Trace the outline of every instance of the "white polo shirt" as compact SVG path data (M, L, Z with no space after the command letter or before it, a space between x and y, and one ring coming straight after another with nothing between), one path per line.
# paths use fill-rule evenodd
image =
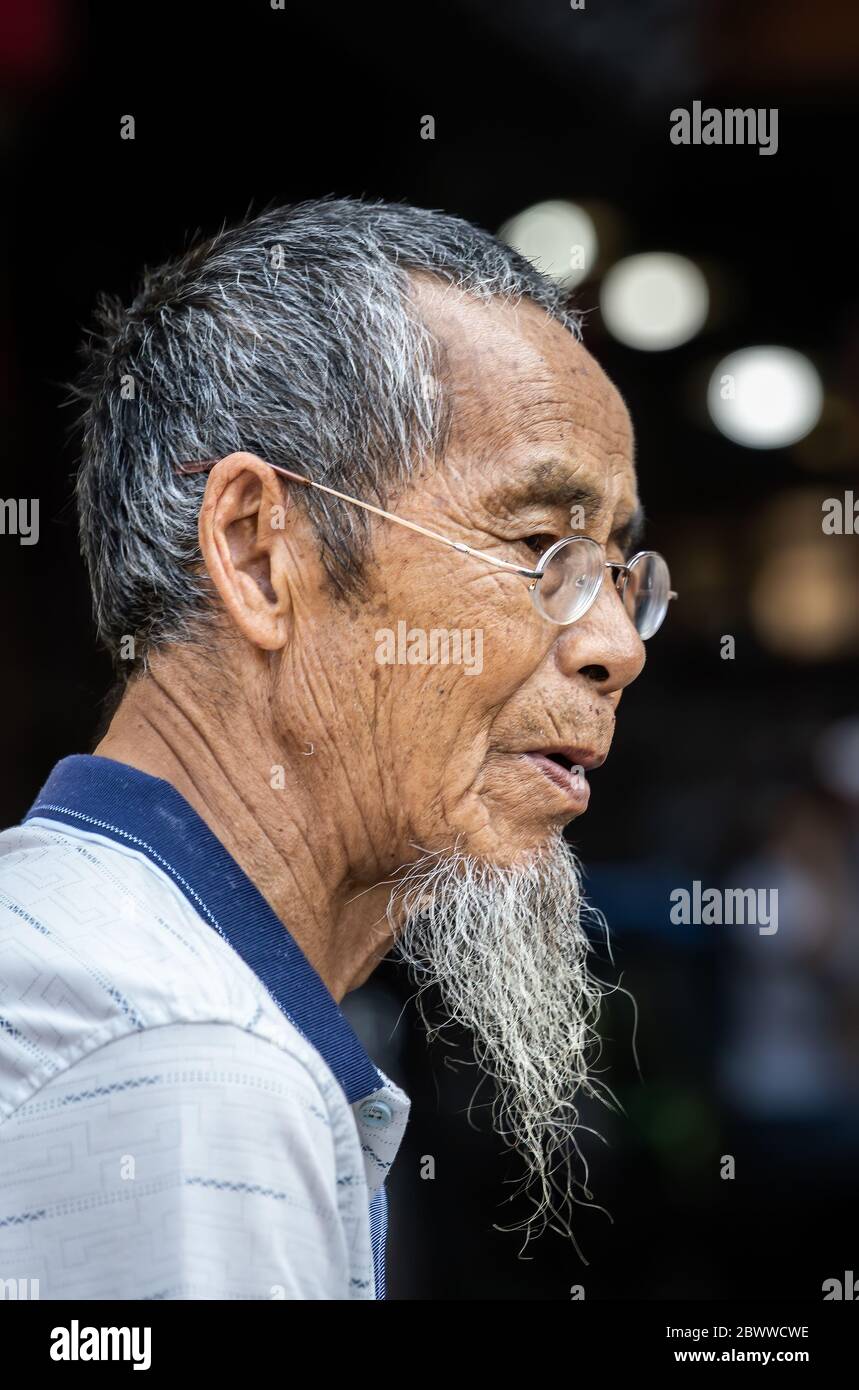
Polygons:
M169 784L111 759L74 755L57 764L21 826L0 833L0 1280L34 1280L41 1299L383 1299L387 1204L384 1182L404 1133L410 1100L369 1058L326 986L255 886L185 799Z

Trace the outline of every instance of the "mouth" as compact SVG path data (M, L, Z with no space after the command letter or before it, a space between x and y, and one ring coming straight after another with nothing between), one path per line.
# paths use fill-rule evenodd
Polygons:
M606 755L599 756L586 749L564 748L529 751L521 755L564 799L569 809L580 814L588 805L590 788L585 775L588 770L602 765Z

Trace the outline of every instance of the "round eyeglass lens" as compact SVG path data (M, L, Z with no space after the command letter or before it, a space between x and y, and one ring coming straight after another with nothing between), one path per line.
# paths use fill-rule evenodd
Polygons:
M581 617L591 606L600 588L603 574L603 558L601 549L597 543L587 537L573 537L558 542L548 550L540 562L541 577L535 583L532 593L534 605L542 616L555 623L568 624Z
M646 640L658 630L664 620L669 603L670 579L667 563L661 555L655 552L644 552L630 564L623 596L625 607L642 640Z

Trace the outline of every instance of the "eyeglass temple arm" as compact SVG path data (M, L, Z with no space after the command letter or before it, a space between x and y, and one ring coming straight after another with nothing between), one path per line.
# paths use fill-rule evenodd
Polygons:
M529 578L540 578L540 572L526 569L444 536L409 520L395 515L361 500L350 496L266 460L268 466L292 482L322 490L342 500L359 506L368 511L451 547L459 552L477 556L492 564ZM210 459L187 463L181 463L176 466L178 471L184 474L192 474L207 471L219 460Z

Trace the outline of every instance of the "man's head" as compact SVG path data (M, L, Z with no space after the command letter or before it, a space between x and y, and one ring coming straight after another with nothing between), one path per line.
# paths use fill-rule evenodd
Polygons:
M611 583L583 619L562 629L537 616L528 599L528 582L318 492L289 486L264 465L269 460L392 510L444 535L528 567L551 539L583 529L621 560L638 505L628 415L617 392L582 346L560 291L513 251L457 219L405 207L332 200L271 212L194 248L178 261L147 276L131 307L102 303L103 337L92 345L81 391L87 401L79 492L83 550L89 566L100 633L125 673L151 667L155 653L198 653L210 687L268 710L272 748L316 748L312 771L330 782L348 767L349 794L383 872L409 861L413 843L434 851L452 844L506 863L545 845L580 808L522 753L546 750L585 766L606 757L621 689L641 671L644 649ZM175 464L204 457L223 459L208 478L178 475ZM585 499L584 526L570 526L570 509Z
M567 1135L596 998L585 977L579 881L561 831L587 804L581 785L552 760L595 767L607 756L621 692L643 669L644 647L613 584L604 583L591 609L570 626L556 626L534 611L525 578L320 492L288 484L268 464L285 467L513 565L532 568L550 541L580 531L602 544L610 561L627 556L640 521L629 416L619 395L578 339L578 323L558 288L510 249L455 218L406 207L331 200L273 211L200 245L147 279L130 308L102 303L102 337L91 349L80 391L87 403L78 499L100 633L117 659L134 644L134 667L199 708L217 757L268 784L272 766L282 765L304 837L333 826L341 879L358 888L393 881L392 918L405 958L441 986L452 1015L469 1024L509 1101L504 1115L533 1171L546 1180L546 1157ZM176 465L206 457L219 460L207 475L181 475ZM276 840L282 822L276 816L262 831Z

